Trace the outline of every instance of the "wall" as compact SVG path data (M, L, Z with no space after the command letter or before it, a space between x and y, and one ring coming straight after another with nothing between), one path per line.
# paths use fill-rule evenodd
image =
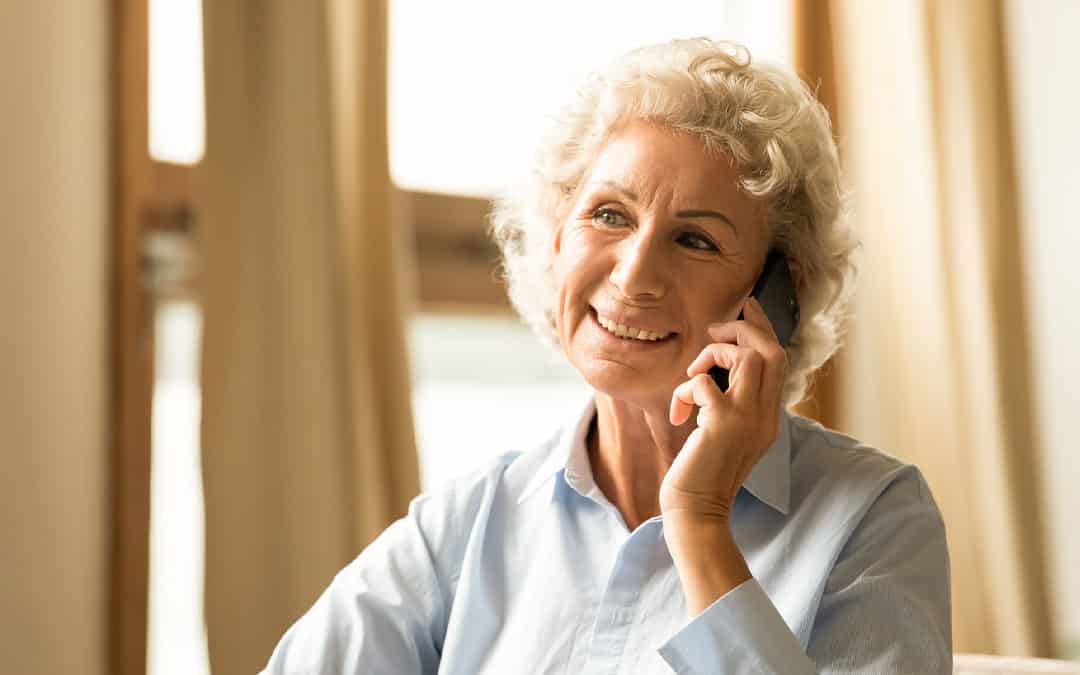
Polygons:
M106 475L108 383L107 369L108 47L106 2L35 1L2 3L0 11L0 253L0 603L0 671L21 674L105 673L107 586L107 508Z
M1051 594L1060 653L1080 658L1080 537L1076 536L1076 515L1080 513L1080 427L1076 423L1076 389L1080 372L1080 280L1080 217L1076 209L1076 194L1080 187L1080 138L1076 112L1080 107L1080 89L1076 88L1077 66L1080 62L1080 4L1074 0L1006 1L1011 54L1010 75L1018 155L1030 302L1037 400L1043 453L1032 460L1041 461L1045 481L1044 502L1049 552Z

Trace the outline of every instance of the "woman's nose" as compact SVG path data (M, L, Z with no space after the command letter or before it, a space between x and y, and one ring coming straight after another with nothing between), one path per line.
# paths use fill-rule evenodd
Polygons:
M662 261L663 247L655 234L640 228L632 236L625 239L618 248L616 264L610 275L610 280L622 293L627 299L658 299L663 297L666 292L664 277L665 266Z

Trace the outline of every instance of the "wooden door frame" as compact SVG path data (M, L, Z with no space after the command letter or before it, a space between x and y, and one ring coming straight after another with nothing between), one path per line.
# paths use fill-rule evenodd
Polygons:
M153 378L153 341L151 300L143 288L141 264L142 231L141 210L149 189L148 170L148 0L112 0L112 39L113 181L111 286L112 370L114 374L111 416L111 540L109 574L109 672L118 675L146 675L149 556L151 406Z
M419 310L424 311L441 311L512 314L512 309L498 271L499 250L487 233L491 201L481 198L412 191L401 191L405 219L413 229L412 247L417 270L416 289Z

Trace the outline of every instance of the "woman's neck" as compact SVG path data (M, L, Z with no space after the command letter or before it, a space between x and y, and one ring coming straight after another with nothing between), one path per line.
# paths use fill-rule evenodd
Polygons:
M644 521L659 514L659 492L662 481L677 454L696 425L693 417L684 425L676 428L669 423L667 410L640 408L598 392L596 396L597 412L586 438L586 445L595 482L603 494L620 512L628 528L632 531Z

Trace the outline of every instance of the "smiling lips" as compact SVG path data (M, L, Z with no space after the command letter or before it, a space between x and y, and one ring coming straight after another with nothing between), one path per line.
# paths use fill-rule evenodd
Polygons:
M659 341L667 338L673 333L669 332L655 332L646 330L617 323L607 318L597 314L598 323L609 332L619 337L644 341Z

